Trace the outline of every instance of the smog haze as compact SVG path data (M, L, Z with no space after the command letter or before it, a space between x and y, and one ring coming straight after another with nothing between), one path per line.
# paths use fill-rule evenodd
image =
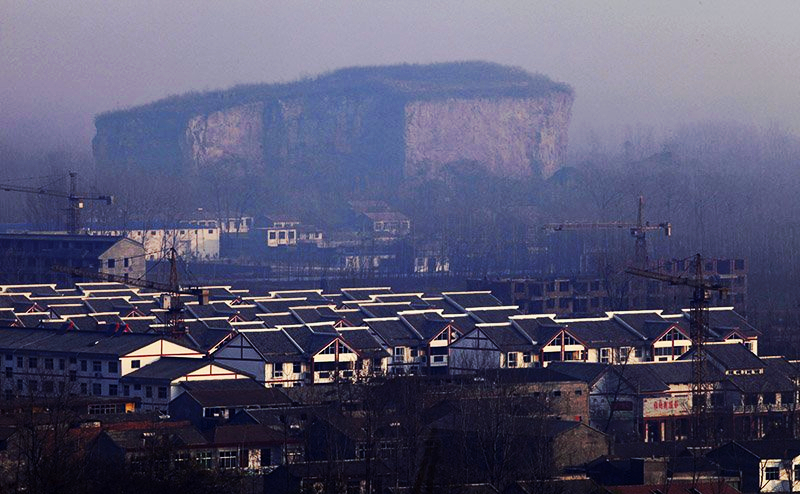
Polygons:
M616 135L631 127L646 126L663 135L681 124L707 120L734 121L761 126L778 125L795 132L800 126L800 30L800 5L784 0L770 3L717 1L669 2L433 2L203 2L171 1L39 3L3 0L0 4L0 139L28 145L87 149L94 133L93 116L100 112L143 104L172 94L230 87L235 84L290 81L348 66L483 60L516 66L571 84L576 93L570 137L572 146L582 146L590 135Z

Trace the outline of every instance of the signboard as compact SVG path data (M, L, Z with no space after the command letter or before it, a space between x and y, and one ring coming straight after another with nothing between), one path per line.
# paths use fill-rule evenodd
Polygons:
M691 415L691 400L690 396L682 395L684 396L673 396L654 398L643 398L643 417L682 416Z

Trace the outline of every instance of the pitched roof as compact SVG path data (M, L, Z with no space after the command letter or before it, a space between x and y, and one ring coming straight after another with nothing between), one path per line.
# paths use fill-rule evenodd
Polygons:
M442 296L462 312L469 308L482 308L494 306L503 306L502 302L487 291L475 291L471 292L443 292Z
M513 326L507 323L499 324L480 325L473 331L480 331L497 346L500 351L507 352L511 351L526 352L534 351L534 345Z
M314 355L329 345L338 338L338 334L333 329L325 331L325 330L316 331L306 326L290 327L284 328L284 332L302 349L305 354L310 355Z
M348 346L356 351L365 358L373 358L390 356L390 352L386 349L380 343L367 328L343 328L338 330L339 334Z
M452 323L452 319L443 318L438 312L427 311L423 312L403 313L399 314L400 319L418 333L426 340L430 340L442 332L446 327Z
M562 362L558 361L549 363L547 368L551 368L555 371L571 376L581 381L591 385L610 368L610 364L582 362Z
M242 372L220 363L214 362L208 359L202 358L161 357L157 360L136 370L122 377L121 381L136 380L165 380L172 381L180 378L198 370L208 365L213 365L231 372L242 374Z
M606 347L614 347L622 345L634 345L644 343L643 339L616 321L611 318L598 320L556 320L556 322L566 325L568 331L586 345L593 348Z
M368 327L390 347L401 346L408 346L414 348L422 345L422 339L402 322L399 318L391 318L387 319L365 319L364 322Z
M296 361L302 356L302 352L283 330L267 329L269 330L242 331L240 334L252 343L252 344L264 357L269 362L287 362Z
M203 380L182 382L180 386L203 407L224 407L261 406L282 406L291 405L291 401L280 388L267 388L252 380L246 379L237 379L233 380Z
M704 349L707 356L711 358L726 370L763 369L767 365L741 343L734 343L708 342L704 345ZM695 349L691 349L679 358L681 360L691 360Z

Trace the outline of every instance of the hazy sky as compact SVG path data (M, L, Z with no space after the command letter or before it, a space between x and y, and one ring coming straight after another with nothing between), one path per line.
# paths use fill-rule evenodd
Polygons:
M145 103L170 94L227 87L237 83L285 81L346 66L414 62L485 60L520 66L572 85L576 92L572 128L572 140L579 142L592 130L601 133L639 125L664 130L684 122L703 120L734 120L761 125L778 123L800 132L800 1L556 1L360 1L276 2L144 0L17 1L0 0L0 138L43 137L67 143L76 141L87 147L94 132L92 115L105 110Z

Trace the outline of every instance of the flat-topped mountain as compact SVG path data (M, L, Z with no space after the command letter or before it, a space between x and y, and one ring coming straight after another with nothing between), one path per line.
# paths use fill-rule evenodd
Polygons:
M211 167L235 167L239 172L291 169L315 164L336 173L367 181L399 179L412 176L434 176L444 167L466 162L482 164L491 174L503 176L550 175L564 162L573 94L570 86L515 68L484 62L464 62L427 65L403 65L341 69L318 77L285 84L242 85L225 90L176 96L138 107L101 114L96 119L97 132L93 142L95 160L101 168L122 166L179 173L200 172Z

